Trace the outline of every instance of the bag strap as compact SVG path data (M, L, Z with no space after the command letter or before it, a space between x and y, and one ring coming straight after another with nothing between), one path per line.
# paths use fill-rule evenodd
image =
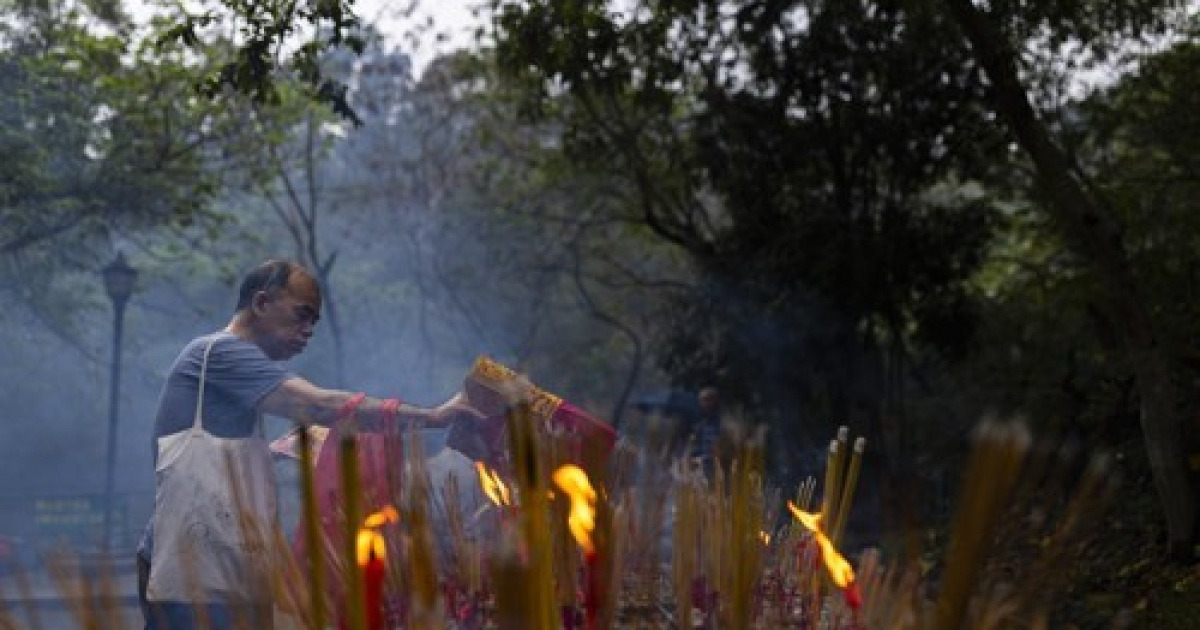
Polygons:
M206 379L206 374L208 361L211 350L216 340L216 335L208 341L203 355L202 366L199 381L196 406L192 428L197 429L202 428L202 418L203 402Z

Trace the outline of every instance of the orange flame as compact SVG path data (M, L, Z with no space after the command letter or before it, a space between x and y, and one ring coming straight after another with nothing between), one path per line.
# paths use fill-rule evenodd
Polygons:
M835 548L824 532L821 514L813 514L802 511L789 501L787 506L797 520L810 530L821 551L822 559L834 583L841 588L846 588L854 582L854 573L850 564Z
M382 560L386 559L385 542L378 529L387 524L399 522L399 515L396 509L389 505L384 507L380 510L366 517L362 526L358 531L356 541L357 561L360 566L366 566L372 557Z
M504 483L496 472L490 469L481 461L476 461L475 465L480 481L481 488L485 494L495 505L502 506L507 506L511 505L511 500L508 488Z
M597 496L585 472L575 465L565 465L553 472L553 480L569 498L571 503L568 519L568 525L579 546L587 553L595 552L590 533L594 530L595 504Z
M760 530L759 537L763 544L769 546L771 541L771 535L765 531Z

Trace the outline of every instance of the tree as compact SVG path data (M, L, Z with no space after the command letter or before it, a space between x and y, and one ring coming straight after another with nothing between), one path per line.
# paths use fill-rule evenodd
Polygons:
M402 81L386 68L397 66L393 55L366 53L362 81L352 100L374 132L350 135L340 150L361 202L388 218L398 246L379 252L380 265L407 274L423 296L415 323L430 346L434 330L448 325L462 350L472 356L482 350L516 362L559 392L594 402L611 401L611 420L618 421L645 361L655 294L665 285L652 286L640 275L652 267L661 274L665 266L649 262L661 258L634 224L610 218L616 193L596 180L571 174L547 142L555 137L552 130L519 118L508 95L499 87L489 59L459 52L436 59L415 83ZM564 364L576 365L575 371L557 369Z
M180 234L188 230L217 230L226 216L213 206L229 172L239 172L246 154L238 144L237 123L241 110L238 99L197 100L189 82L197 67L194 61L160 51L137 37L119 13L96 13L55 3L19 3L6 8L3 32L7 45L0 53L0 83L4 122L0 136L0 257L5 267L0 287L38 311L57 314L43 321L61 334L71 336L69 314L87 312L91 294L47 291L23 293L24 281L38 275L50 285L56 274L94 270L111 256L114 243L135 240L138 235L160 228Z
M700 2L639 5L622 14L602 2L497 0L499 56L513 76L545 95L566 94L567 144L582 164L617 163L642 191L643 220L662 237L685 248L721 280L710 301L727 300L731 286L750 296L748 318L721 316L711 321L736 321L755 343L732 341L727 347L751 347L800 329L798 313L831 312L828 320L864 335L867 358L882 344L919 349L961 344L971 301L961 282L975 267L988 231L973 232L959 219L979 211L968 204L949 214L933 215L917 201L939 180L990 182L999 171L980 164L980 155L1007 155L988 121L1000 118L1030 163L1040 191L1037 201L1050 226L1095 277L1096 302L1135 378L1144 440L1175 554L1191 556L1198 506L1183 453L1184 400L1177 386L1178 368L1131 254L1128 229L1105 191L1079 161L1064 96L1083 55L1072 55L1073 46L1101 60L1143 37L1164 33L1186 13L1178 2L1080 3L1001 2L823 3ZM872 362L843 351L823 372ZM755 382L790 382L767 359ZM800 344L784 342L791 356L811 357ZM831 416L847 412L834 393ZM950 339L921 335L922 331L951 332ZM715 193L717 204L705 204L700 191ZM694 356L674 368L705 364ZM824 339L846 339L846 333L830 332ZM810 295L810 305L791 297Z
M275 3L217 0L191 5L157 40L163 46L178 44L202 52L213 62L210 70L200 74L196 83L209 98L215 98L230 90L247 95L259 105L277 105L283 102L283 92L299 87L302 94L316 102L328 105L333 112L357 124L361 121L346 100L348 86L324 71L323 60L330 51L341 48L359 55L367 44L354 11L354 0L332 0L316 2L287 1ZM234 44L216 52L206 44L214 31L228 37Z
M576 164L633 191L625 215L686 252L702 272L701 289L678 306L667 366L682 382L694 385L716 378L735 399L774 423L792 447L824 439L835 425L850 422L881 438L885 458L907 452L913 440L905 412L903 385L914 353L957 354L969 340L974 316L968 278L977 267L994 222L980 195L934 195L937 186L990 179L1003 148L987 109L980 106L984 86L976 65L954 41L952 24L933 15L916 20L897 6L861 2L796 4L736 2L655 3L620 12L601 2L496 1L498 59L511 80L538 96L529 102L529 113L562 119L564 150Z
M338 190L330 190L331 170L327 162L333 138L324 130L331 116L314 108L308 100L296 96L294 92L284 96L273 107L261 109L253 127L261 143L263 176L250 179L251 194L262 200L281 225L291 243L294 260L308 267L321 285L325 315L332 341L334 364L332 384L336 387L345 387L345 354L340 304L336 298L333 270L338 257L337 246L329 243L322 226L345 200Z
M1151 312L1147 309L1145 293L1129 254L1126 230L1105 194L1090 184L1088 177L1031 102L1030 92L1018 71L1021 64L1020 45L1037 36L1039 27L1048 27L1054 41L1078 40L1102 50L1111 43L1105 40L1128 30L1134 33L1165 29L1173 2L1153 2L1070 13L1043 10L1041 3L1012 2L983 10L968 0L946 0L945 7L958 23L991 84L989 99L1008 123L1014 137L1033 162L1045 201L1043 207L1074 251L1087 260L1098 281L1102 309L1118 340L1133 372L1139 396L1141 425L1149 462L1166 518L1171 550L1176 557L1193 557L1200 500L1187 470L1183 436L1183 398L1175 379L1176 365Z

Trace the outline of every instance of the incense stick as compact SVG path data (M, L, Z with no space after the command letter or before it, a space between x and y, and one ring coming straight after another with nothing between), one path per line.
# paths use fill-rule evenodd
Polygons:
M303 536L309 565L308 576L310 587L310 595L309 612L312 628L321 629L325 627L326 612L324 599L325 595L324 562L322 558L321 531L317 511L314 474L315 467L311 446L312 439L305 427L301 427L298 434L298 441L300 456L300 468Z
M839 543L845 528L857 482L865 448L865 438L860 437L855 440L852 456L849 461L848 467L838 505L836 516L829 524L831 533L830 538L835 545Z
M365 630L365 615L362 577L358 569L356 544L358 531L362 520L359 507L360 485L355 433L348 429L340 438L340 461L343 501L344 531L343 551L345 560L345 572L346 596L345 607L349 630Z
M954 526L942 579L943 589L938 600L935 629L940 630L954 630L961 626L966 607L998 516L1008 497L1030 444L1030 438L1026 429L1018 424L1003 425L987 421L977 429L975 437L975 450L968 465Z

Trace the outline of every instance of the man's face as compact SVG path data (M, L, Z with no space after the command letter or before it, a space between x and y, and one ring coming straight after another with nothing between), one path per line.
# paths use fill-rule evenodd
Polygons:
M271 360L286 360L302 352L313 334L315 325L320 316L321 298L317 283L307 274L294 272L285 287L271 292L261 292L255 299L259 345Z

